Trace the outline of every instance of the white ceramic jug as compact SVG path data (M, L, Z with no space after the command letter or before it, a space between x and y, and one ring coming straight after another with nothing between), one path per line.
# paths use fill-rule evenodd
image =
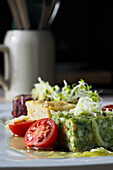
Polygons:
M55 43L54 38L50 31L38 31L14 30L12 31L8 31L6 34L3 45L0 45L0 51L5 53L4 54L4 77L0 75L0 85L4 88L5 92L5 97L12 100L13 98L14 97L22 93L27 94L25 93L30 93L31 89L33 88L33 84L37 82L37 79L39 75L43 80L47 80L52 84L54 83L55 79Z

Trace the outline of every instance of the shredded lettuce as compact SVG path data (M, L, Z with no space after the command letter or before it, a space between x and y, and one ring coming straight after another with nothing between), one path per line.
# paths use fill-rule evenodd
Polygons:
M51 114L54 115L62 115L66 116L69 114L77 116L84 115L91 115L96 116L97 113L101 113L101 103L99 103L99 100L100 98L96 90L94 92L90 89L93 88L86 83L85 83L83 79L82 78L79 82L78 80L78 84L72 84L72 86L68 85L66 81L64 79L64 85L60 90L60 87L56 85L52 87L49 83L49 82L43 82L39 76L38 81L40 82L35 84L33 89L32 90L32 95L34 99L50 101L64 101L70 103L75 103L77 104L75 108L70 110L71 111L64 111L61 113L60 111L58 112L51 111Z
M96 116L98 112L100 115L102 113L101 109L102 107L102 103L100 102L101 103L97 102L99 103L93 101L91 98L85 97L81 97L78 102L76 106L76 108L70 110L70 112L73 112L75 116L88 115Z
M78 102L75 108L74 109L70 109L70 111L64 111L60 112L62 111L54 112L56 111L51 111L51 114L54 116L65 116L70 115L79 116L83 115L88 116L97 116L98 114L102 114L102 108L101 110L102 106L102 103L100 102L95 102L90 98L86 97L82 97L80 98L79 98Z
M69 86L65 80L64 81L64 86L60 89L61 88L57 85L53 86L53 87L47 82L42 81L40 77L38 79L39 83L36 83L33 88L31 93L33 98L35 99L51 101L65 101L71 103L77 103L79 98L83 97L87 97L92 99L94 102L98 102L100 97L99 96L97 92L98 91L94 91L94 92L90 89L93 87L89 86L88 85L88 84L83 81L85 80L81 79L78 83L78 85L74 83L71 88L70 84Z
M42 81L40 77L38 79L39 83L36 83L34 86L34 87L31 92L33 99L45 100L49 101L50 99L50 101L55 100L58 98L58 92L60 88L58 88L60 87L56 85L52 87L53 86L50 86L49 82L46 82Z

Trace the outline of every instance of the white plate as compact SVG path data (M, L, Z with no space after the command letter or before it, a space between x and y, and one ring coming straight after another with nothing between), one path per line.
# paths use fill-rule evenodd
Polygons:
M4 125L1 120L5 118L6 119L12 118L11 117L11 103L0 103L0 168L3 167L41 167L68 167L66 168L71 167L85 166L98 165L110 165L111 169L113 169L113 156L97 157L92 157L74 158L68 158L44 159L26 159L26 154L23 154L9 149L9 143L8 143L10 135L11 135L8 130L4 127ZM105 104L109 103L111 101L109 100L110 101L105 101Z

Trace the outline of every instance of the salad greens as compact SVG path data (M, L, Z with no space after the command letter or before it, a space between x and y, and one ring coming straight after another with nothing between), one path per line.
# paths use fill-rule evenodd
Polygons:
M97 102L92 102L94 101L90 98L86 97L81 97L78 101L78 102L75 108L73 109L68 110L70 111L62 111L62 112L60 111L56 112L52 110L51 109L51 114L55 116L66 116L70 115L77 116L83 116L81 115L88 116L92 116L96 117L98 115L102 115L102 103L100 102L101 103Z
M62 113L58 111L58 112L51 111L51 114L54 115L59 115L63 114L64 115L71 114L75 116L87 115L91 115L96 116L98 113L101 114L101 109L102 103L99 102L100 97L95 89L94 93L92 90L92 86L89 86L87 83L86 84L82 78L79 82L78 80L78 84L72 84L72 86L68 85L66 81L64 79L64 85L61 89L58 85L53 86L53 87L47 82L42 81L40 77L38 79L39 83L36 83L32 91L32 97L35 99L43 100L48 101L60 101L77 104L75 108L68 111L69 112L63 111Z
M56 85L52 87L49 83L50 82L46 82L42 81L43 80L39 77L38 79L39 83L34 84L34 87L31 92L33 99L43 100L50 101L56 100L58 97L58 92L60 88L58 88L60 87Z
M81 79L82 80L78 81L78 84L72 84L72 86L68 85L66 81L64 79L64 85L61 89L58 85L53 86L53 87L47 82L42 81L40 77L38 79L39 83L36 83L33 88L31 94L32 92L32 97L35 99L50 101L63 101L71 103L77 103L79 99L79 98L83 97L87 97L91 99L94 102L98 102L100 97L99 96L96 90L94 92L90 89L92 89L92 86L88 86L88 84L83 81L85 80Z

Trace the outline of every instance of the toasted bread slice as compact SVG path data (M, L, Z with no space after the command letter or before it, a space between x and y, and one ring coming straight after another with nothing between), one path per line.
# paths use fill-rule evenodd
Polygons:
M48 101L34 100L36 101L30 100L32 101L27 101L26 103L27 109L27 113L30 118L30 119L35 120L37 120L43 118L51 118L51 114L50 110L57 111L69 111L69 110L74 108L77 106L74 104L70 104L66 102L58 101Z

